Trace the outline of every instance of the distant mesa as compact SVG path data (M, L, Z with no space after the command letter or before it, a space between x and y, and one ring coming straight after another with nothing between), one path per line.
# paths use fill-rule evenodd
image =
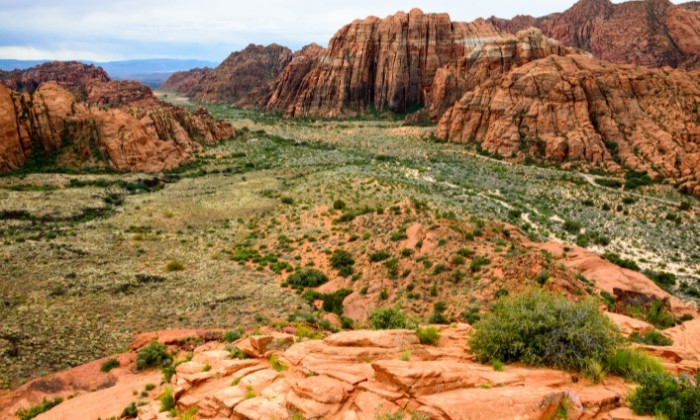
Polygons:
M75 62L51 62L22 71L0 72L0 173L20 168L29 161L55 159L57 164L67 167L95 166L123 170L158 171L172 168L193 160L193 153L205 144L231 137L235 132L230 124L214 120L203 108L193 113L184 108L157 101L148 87L136 82L110 80L102 68Z

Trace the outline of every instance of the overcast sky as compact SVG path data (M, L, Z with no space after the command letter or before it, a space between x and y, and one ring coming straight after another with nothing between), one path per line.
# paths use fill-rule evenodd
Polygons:
M266 45L275 42L295 50L313 41L326 46L330 38L339 28L355 19L372 15L383 17L399 11L419 7L426 12L448 12L454 21L468 21L493 15L509 18L517 14L543 15L566 10L575 0L533 0L523 3L501 0L474 2L467 0L358 0L336 1L304 0L110 0L0 0L0 58L33 60L44 59L106 61L145 58L196 58L220 62L232 51L240 50L250 43Z

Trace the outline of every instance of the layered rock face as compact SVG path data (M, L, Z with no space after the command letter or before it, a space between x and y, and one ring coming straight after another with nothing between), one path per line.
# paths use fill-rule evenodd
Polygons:
M180 84L178 91L191 97L198 102L212 104L230 104L246 96L252 89L274 83L278 76L292 59L292 51L285 47L274 44L265 47L251 44L244 50L232 53L229 57L213 70L194 73L189 77L194 80L201 74L201 79L192 85L191 89L187 90L187 84ZM165 83L171 83L170 79Z
M492 24L499 28L513 32L532 26L540 28L547 36L557 39L566 45L591 51L596 57L620 64L628 63L652 67L668 66L690 69L699 67L700 41L700 12L694 3L675 5L667 0L650 0L626 2L614 4L608 0L581 0L571 8L560 14L555 14L536 19L528 16L519 16L510 21L496 18L488 19Z
M334 35L325 54L317 60L298 88L293 100L285 100L293 95L279 95L266 106L273 109L284 109L286 117L311 115L331 117L354 115L372 106L378 109L386 109L399 113L424 104L427 91L431 89L437 69L459 59L481 45L498 37L501 33L483 20L467 23L451 22L448 14L425 14L416 8L409 13L401 12L383 19L375 17L355 21L344 27Z
M91 81L97 81L106 82L110 80L109 76L102 68L73 61L67 62L56 61L46 63L24 70L15 70L10 72L0 71L0 83L7 87L8 89L19 92L32 92L38 88L44 82L52 81L57 83L64 88L80 99L85 99L85 86Z
M480 84L492 78L499 77L513 69L519 67L532 61L552 55L565 55L568 51L559 42L543 36L541 32L534 27L520 32L515 36L506 36L485 44L459 60L455 64L446 66L437 70L431 90L427 99L429 116L431 120L438 121L445 111L455 103L466 92L472 90Z
M148 87L135 82L105 81L99 77L75 86L86 96L86 102L81 102L70 92L55 82L42 83L35 91L16 93L0 85L0 172L19 168L32 156L56 156L57 162L69 166L80 165L82 161L102 162L118 170L158 171L175 167L192 160L193 152L205 144L231 137L235 132L229 123L214 121L207 111L200 109L193 113L184 108L157 101ZM78 76L62 75L59 80L78 80Z
M239 107L260 109L269 112L277 112L284 113L287 111L286 107L293 103L303 84L303 80L316 63L317 60L325 53L325 49L317 44L313 43L304 47L299 51L295 52L291 61L279 75L274 85L270 86L266 85L261 88L253 89L248 95L237 102L234 105Z
M442 138L459 142L478 141L486 151L508 157L524 158L527 154L537 159L616 171L626 167L670 179L682 189L695 195L700 194L700 117L698 112L700 89L700 72L689 73L679 70L655 70L634 66L619 66L582 55L571 54L566 56L552 55L517 68L502 76L491 78L463 96L440 120L437 135Z

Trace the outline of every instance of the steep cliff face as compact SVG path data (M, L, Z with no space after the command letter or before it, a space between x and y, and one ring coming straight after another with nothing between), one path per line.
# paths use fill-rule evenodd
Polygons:
M630 63L652 67L670 66L689 69L697 68L700 63L697 57L700 52L700 12L694 3L675 5L667 0L655 0L633 1L614 4L608 0L581 0L565 12L536 19L528 16L519 16L510 21L496 18L488 19L494 26L507 30L514 31L533 26L540 28L547 36L557 39L566 45L584 49L593 53L596 57L620 64Z
M70 92L56 82L46 82L31 91L19 93L0 86L0 172L20 168L30 157L53 156L57 162L67 166L80 166L82 161L99 162L120 170L158 171L171 168L193 160L193 151L205 144L231 137L235 132L230 124L214 120L205 110L200 109L193 113L184 108L160 102L153 96L149 88L136 82L106 81L99 77L74 86L86 96L87 102L81 102ZM79 80L78 76L71 78L66 75L62 80Z
M369 106L399 113L424 104L427 93L431 88L437 69L457 60L481 45L498 37L501 33L483 20L467 23L451 22L448 14L425 14L416 8L407 13L400 12L383 20L373 16L363 20L357 20L338 31L331 40L327 52L320 57L298 87L291 88L297 92L293 99L288 99L293 95L279 95L266 106L271 109L284 109L286 116L299 116L312 115L332 117L353 115L362 112Z
M467 92L489 79L500 76L531 61L553 55L565 55L567 51L561 43L546 37L538 30L534 28L518 32L516 36L507 36L485 44L459 60L454 64L443 67L436 72L432 88L427 99L429 117L433 121L438 121L445 111Z
M251 108L263 110L267 112L286 112L285 106L292 103L298 93L304 79L315 64L325 51L325 49L317 44L313 43L304 47L299 51L295 52L291 61L279 75L273 84L267 84L254 89L245 97L233 105L244 108Z
M697 195L700 191L700 118L698 112L700 89L700 72L689 73L678 70L655 70L634 66L619 66L582 55L571 54L566 56L552 55L517 68L502 76L489 79L466 94L441 118L437 134L441 138L459 142L478 141L486 151L521 160L528 156L535 159L617 171L626 167L671 180L681 188Z
M109 76L102 68L73 61L67 62L56 61L46 63L24 70L16 70L9 72L0 71L0 82L11 90L19 92L32 92L38 88L44 82L52 81L57 83L64 88L68 90L80 99L85 99L85 87L89 81L95 80L106 82L110 80Z
M233 53L217 67L210 71L204 71L203 77L187 92L180 84L181 91L200 103L221 104L230 104L239 100L245 96L254 88L273 83L277 77L292 59L292 51L285 47L274 44L265 47L251 44L242 51Z

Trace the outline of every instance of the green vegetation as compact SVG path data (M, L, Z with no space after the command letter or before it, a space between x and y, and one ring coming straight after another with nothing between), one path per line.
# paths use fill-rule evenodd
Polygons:
M45 397L42 402L28 409L22 409L18 410L15 414L20 420L28 420L38 416L39 415L50 410L50 409L63 402L63 398L58 397L53 400L47 400Z
M113 358L109 358L111 359L106 360L101 366L100 370L103 372L108 372L117 367L119 367L120 364L118 360Z
M172 392L172 388L170 386L166 386L162 394L158 399L161 403L160 410L161 412L168 411L172 410L175 406L175 400Z
M172 260L167 263L166 267L166 271L171 272L184 270L184 264L181 262L176 260Z
M317 287L321 285L326 283L328 280L327 276L323 273L319 271L314 269L306 268L291 275L287 278L286 282L290 285L294 287Z
M371 328L375 330L390 329L402 329L407 327L407 317L405 312L398 308L392 307L384 307L373 310L370 316L369 320Z
M657 373L664 372L664 368L660 359L651 356L641 349L629 348L623 348L617 350L614 354L605 360L606 367L609 372L631 379L636 379L639 375L647 373Z
M534 290L526 294L511 297L507 296L498 300L493 308L493 312L485 314L476 326L476 330L468 343L480 362L489 363L496 359L507 363L518 361L533 365L543 365L566 369L584 370L590 360L601 362L612 355L622 342L621 336L610 320L598 312L596 300L590 299L579 303L539 290Z
M353 274L354 271L353 266L355 264L355 260L353 259L352 254L347 251L340 249L336 249L330 258L330 262L332 267L338 270L339 275L343 277L347 277Z
M665 336L657 330L652 330L642 334L640 334L636 331L631 334L630 339L633 342L649 345L660 346L669 346L673 344L673 340Z
M671 420L695 420L700 418L700 373L693 378L683 374L675 377L667 372L653 372L640 375L637 379L640 385L629 397L630 405L636 414L652 415L667 418Z
M432 345L436 345L439 340L441 336L437 328L432 326L426 327L421 327L416 330L419 340L421 344Z
M152 341L150 344L140 350L137 355L136 364L137 371L149 368L163 368L171 365L172 359L168 353L165 345L161 344L156 341Z

